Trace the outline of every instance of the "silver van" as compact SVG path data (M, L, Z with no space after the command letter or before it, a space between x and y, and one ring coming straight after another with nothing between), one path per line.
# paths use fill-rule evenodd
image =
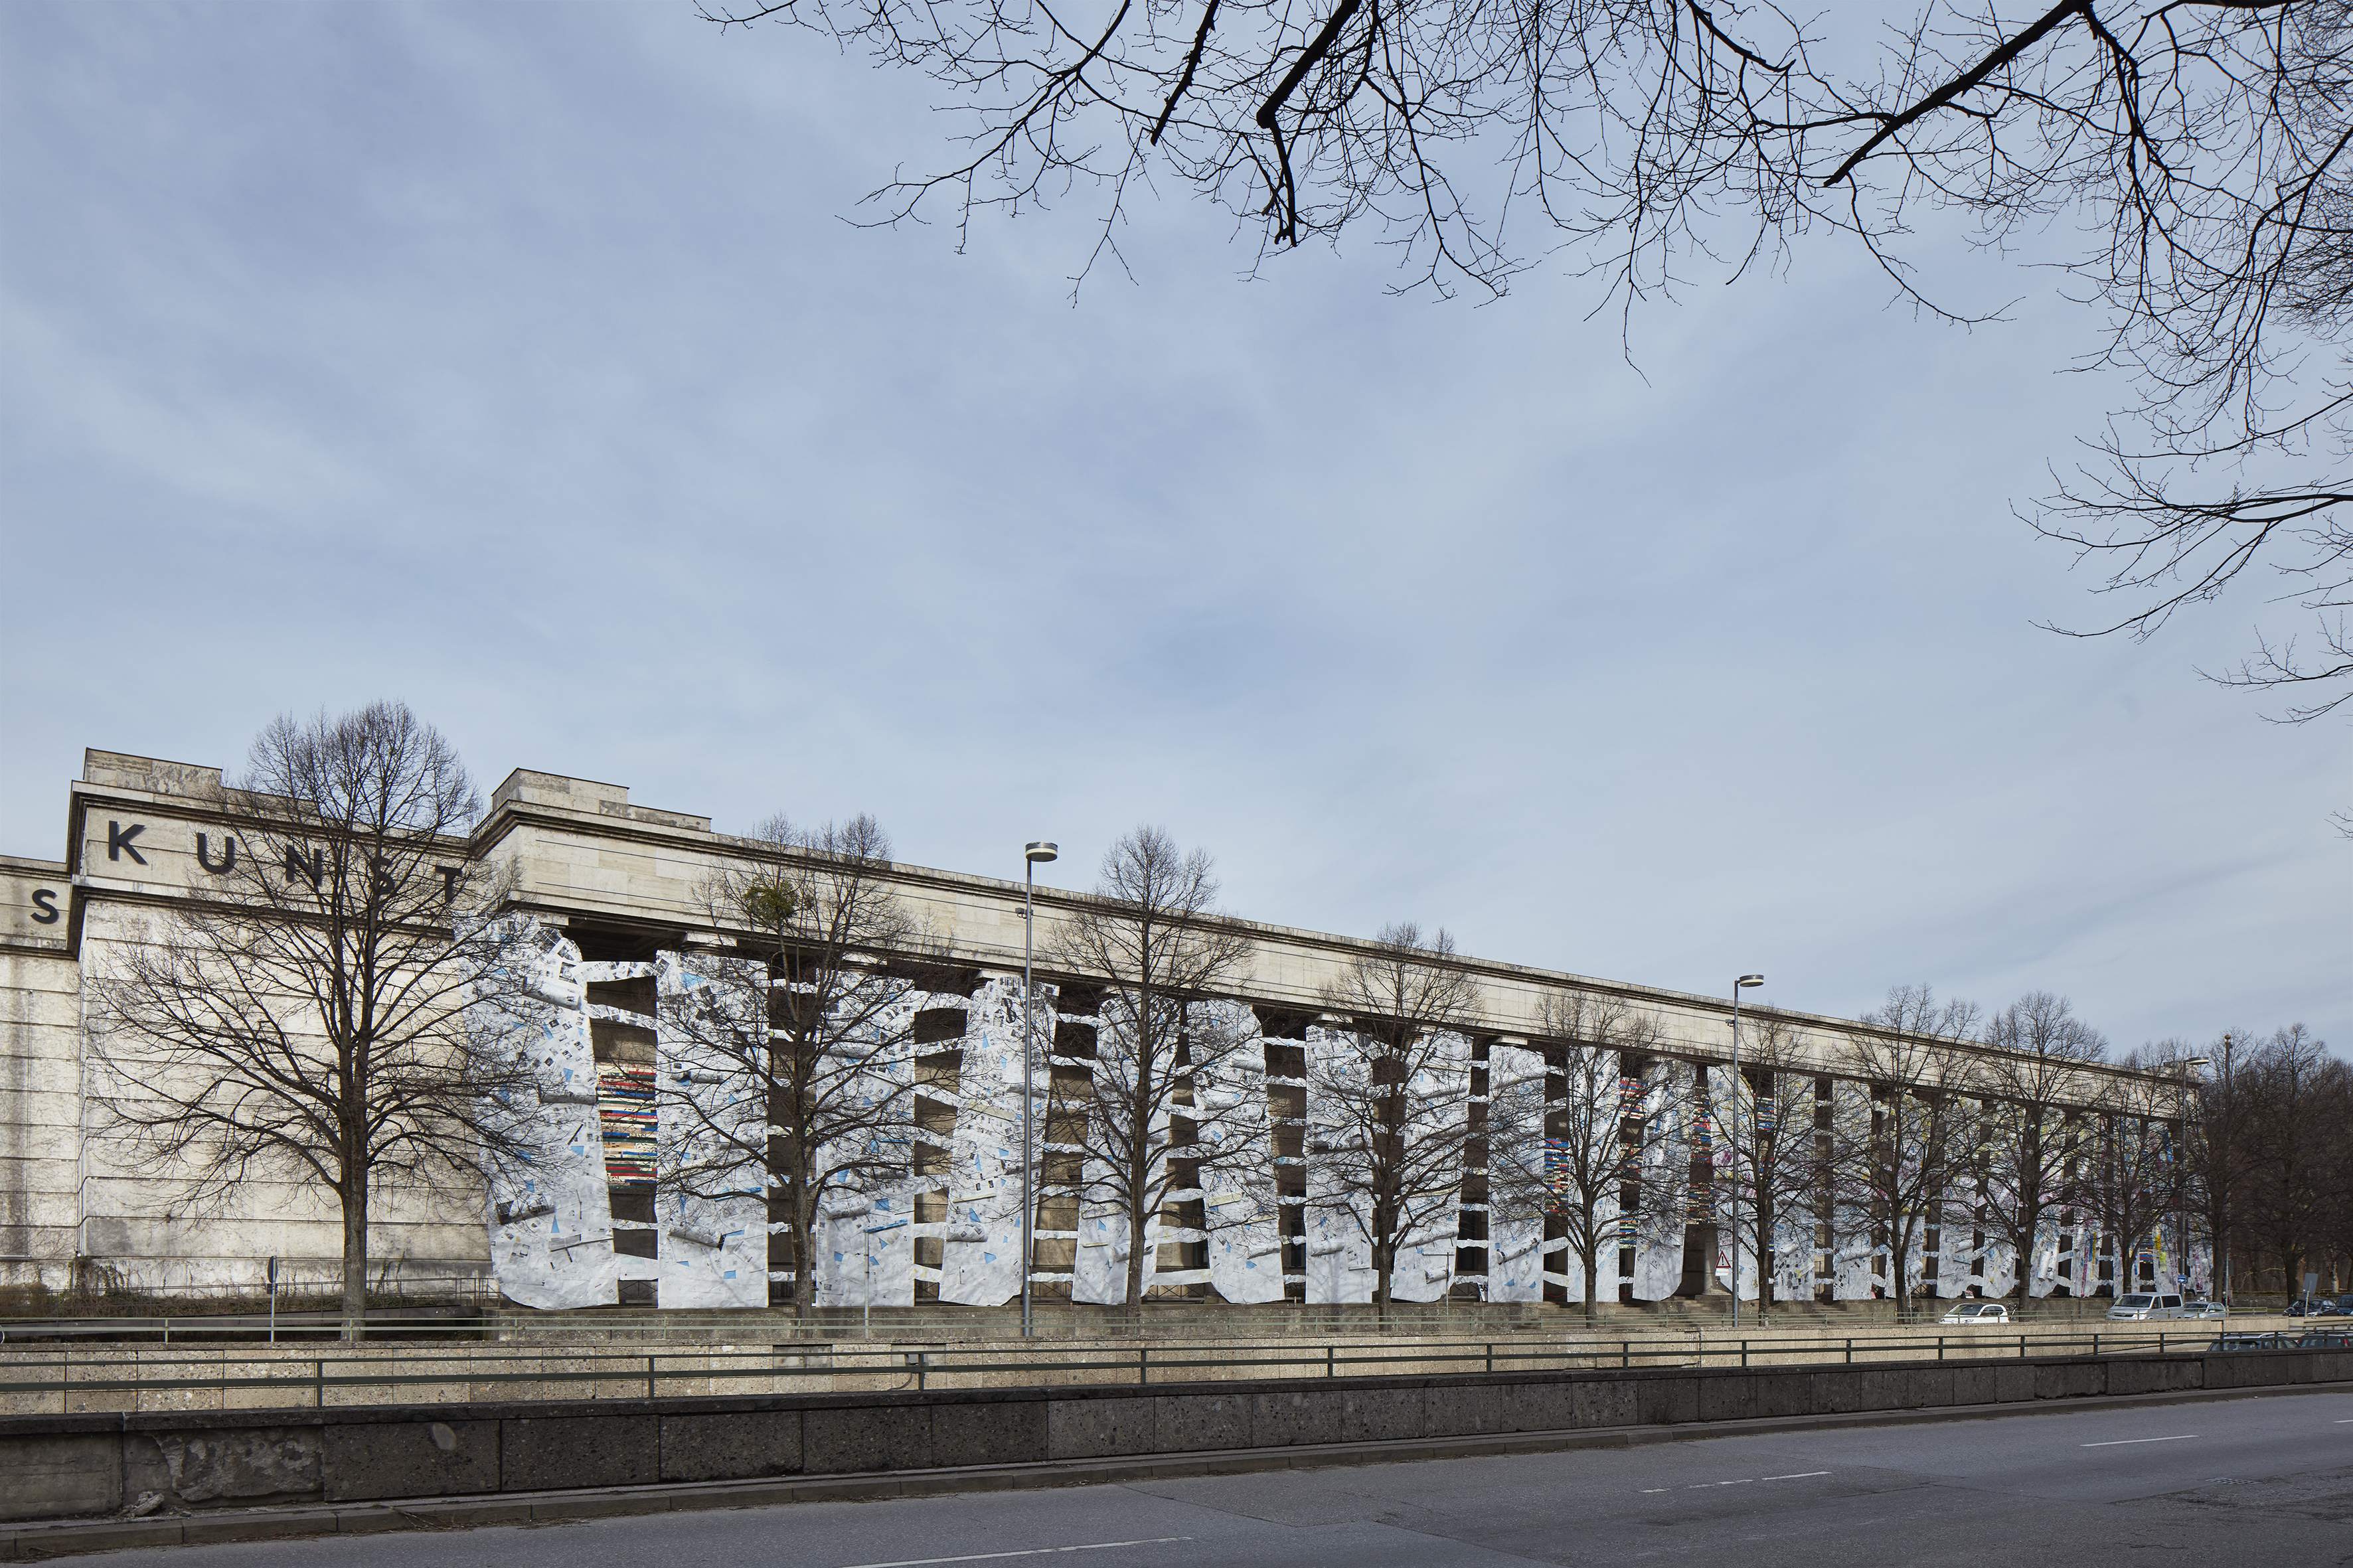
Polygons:
M2119 1298L2105 1315L2109 1320L2132 1320L2173 1319L2184 1316L2182 1298L2177 1294L2143 1294L2126 1295Z

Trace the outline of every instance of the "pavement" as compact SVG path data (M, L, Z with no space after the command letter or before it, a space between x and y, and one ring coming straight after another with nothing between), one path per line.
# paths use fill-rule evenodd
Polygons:
M1782 1430L1619 1447L1156 1479L1042 1489L735 1508L480 1528L195 1545L104 1553L100 1561L215 1568L572 1568L585 1561L677 1568L1022 1568L1051 1560L1094 1568L1496 1568L1504 1564L1736 1561L1742 1567L1949 1562L2326 1564L2353 1562L2353 1393L2333 1392L2033 1412L1967 1420Z

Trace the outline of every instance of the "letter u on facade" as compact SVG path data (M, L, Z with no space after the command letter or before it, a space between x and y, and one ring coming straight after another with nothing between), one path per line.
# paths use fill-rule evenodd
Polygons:
M233 836L225 835L222 861L216 865L210 859L207 836L201 832L196 835L196 857L202 868L214 875L226 875L235 868L238 846Z

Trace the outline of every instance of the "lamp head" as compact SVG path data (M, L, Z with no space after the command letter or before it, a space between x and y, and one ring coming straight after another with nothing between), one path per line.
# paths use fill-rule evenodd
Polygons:
M2183 1064L2186 1068L2203 1068L2211 1065L2211 1058L2200 1057L2187 1059Z
M1025 846L1025 859L1032 864L1054 861L1058 856L1058 846L1052 841L1032 841Z
M1760 973L1741 975L1736 982L1736 988L1750 988L1760 986L1764 982L1765 977Z

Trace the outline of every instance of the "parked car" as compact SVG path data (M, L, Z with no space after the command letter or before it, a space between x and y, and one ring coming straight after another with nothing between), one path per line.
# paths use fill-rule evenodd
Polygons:
M2296 1342L2293 1337L2279 1332L2232 1334L2221 1337L2209 1345L2210 1352L2229 1351L2270 1350L2293 1348Z
M2221 1319L2227 1317L2227 1307L2222 1301L2209 1300L2194 1300L2184 1303L2179 1315L2184 1318L2196 1319Z
M1939 1321L1943 1324L2006 1324L2011 1321L2007 1308L2003 1303L1970 1301L1963 1303L1947 1311Z
M2177 1318L2182 1316L2182 1298L2177 1294L2144 1294L2122 1295L2107 1311L2106 1317L2111 1320L2144 1320Z
M2298 1348L2343 1350L2353 1349L2353 1329L2306 1330L2296 1342Z
M2353 1293L2334 1298L2315 1298L2307 1306L2306 1315L2310 1317L2335 1318L2353 1318Z

